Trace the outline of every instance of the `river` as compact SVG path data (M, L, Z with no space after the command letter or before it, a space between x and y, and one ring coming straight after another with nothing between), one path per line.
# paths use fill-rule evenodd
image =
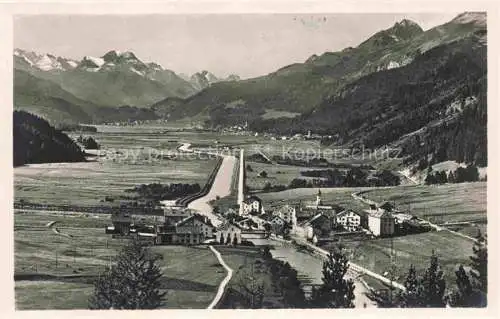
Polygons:
M268 245L272 246L271 253L273 258L286 261L298 272L298 278L302 283L304 291L308 297L311 291L311 285L318 285L322 283L322 267L323 261L320 257L314 256L305 251L298 250L295 246L278 241L267 239L250 239L256 245ZM377 304L366 296L367 290L360 280L356 278L357 273L349 270L347 277L353 278L355 282L355 308L372 307L377 307Z

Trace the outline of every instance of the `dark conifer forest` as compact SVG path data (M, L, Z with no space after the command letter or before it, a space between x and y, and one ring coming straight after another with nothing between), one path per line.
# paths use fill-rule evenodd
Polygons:
M14 147L13 158L14 166L18 166L31 163L73 162L85 161L84 153L76 143L64 133L56 129L43 119L32 114L22 111L14 111L13 118L13 129Z

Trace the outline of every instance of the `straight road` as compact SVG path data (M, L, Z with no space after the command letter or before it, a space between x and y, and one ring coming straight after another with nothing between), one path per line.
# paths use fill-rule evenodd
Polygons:
M180 151L196 153L223 156L223 161L217 173L211 188L209 192L204 196L192 202L188 205L188 208L195 210L199 213L207 216L216 227L223 223L223 220L219 217L212 213L212 207L210 202L218 198L222 198L230 195L234 169L237 161L236 157L231 155L226 155L215 153L206 153L195 151L190 149L190 143L183 143L179 148Z
M236 160L235 156L224 156L222 164L218 171L210 191L204 196L192 202L188 206L188 208L195 210L209 218L216 227L220 225L223 221L219 217L212 213L212 206L208 203L210 202L218 197L221 198L231 195L231 191L232 177Z

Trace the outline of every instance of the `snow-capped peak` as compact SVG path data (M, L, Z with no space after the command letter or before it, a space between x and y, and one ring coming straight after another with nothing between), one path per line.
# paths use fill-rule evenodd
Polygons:
M68 70L73 69L77 66L77 62L73 60L55 56L51 54L40 54L35 52L31 52L20 49L15 49L13 55L23 60L31 66L43 71L60 70Z
M86 64L85 66L93 68L100 68L103 64L104 66L105 62L104 59L98 57L86 56L85 56L82 61L82 63L87 62L87 66Z
M44 71L46 71L54 69L63 69L60 63L47 55L48 54L44 54L36 64L38 68Z

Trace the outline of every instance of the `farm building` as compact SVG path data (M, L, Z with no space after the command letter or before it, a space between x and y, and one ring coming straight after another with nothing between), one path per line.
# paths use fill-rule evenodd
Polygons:
M188 209L165 209L164 212L164 217L165 225L170 226L174 225L192 215L193 215L192 211Z
M157 234L159 238L158 242L166 244L199 244L203 242L207 239L213 238L214 234L214 227L206 216L194 214L186 218L172 226L166 226L158 227Z
M115 233L124 235L128 235L130 231L130 227L133 222L133 220L132 215L128 214L129 213L118 212L114 212L111 217L112 225L113 223L113 228L108 227L105 231L111 233L111 229L113 233Z
M137 235L138 238L150 240L157 244L197 244L201 243L207 239L213 238L214 234L214 227L208 218L202 215L194 214L186 210L173 210L166 213L165 219L160 222L156 219L147 221L139 218L139 224L135 226L133 217L125 213L118 213L112 215L113 226L106 227L106 233L110 233L126 235L133 233Z
M337 226L335 214L326 212L320 212L302 224L303 227L310 227L315 234L320 234L323 236L327 236Z

